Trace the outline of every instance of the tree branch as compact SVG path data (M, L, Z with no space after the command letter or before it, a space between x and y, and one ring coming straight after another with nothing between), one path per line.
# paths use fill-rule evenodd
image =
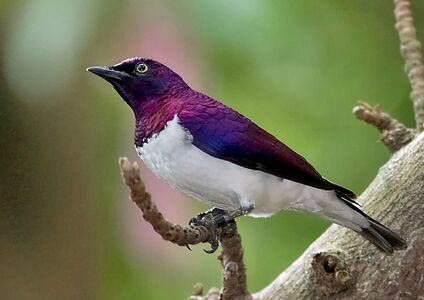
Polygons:
M221 261L224 269L223 292L229 299L251 299L247 289L246 272L243 257L243 250L241 242L241 238L237 231L236 223L233 221L233 228L221 236L221 240L222 252L219 258Z
M422 62L422 47L420 42L416 36L416 30L413 21L411 6L410 0L394 0L395 10L394 9L396 22L395 27L399 34L400 40L400 45L401 53L405 61L405 72L406 72L411 85L412 90L410 95L414 106L416 126L419 131L424 131L424 66Z
M217 234L221 243L222 251L219 258L222 262L224 271L223 288L221 292L217 294L216 289L212 289L208 292L211 300L213 295L223 300L236 299L246 299L250 298L249 293L247 289L245 267L243 259L243 250L240 236L237 231L236 223L232 222L221 228L218 228L216 232L203 226L181 226L167 221L159 211L154 203L152 202L150 194L146 192L144 182L141 180L139 167L136 162L131 163L127 158L123 157L119 159L122 178L131 191L131 200L142 210L143 218L153 226L153 228L163 239L181 246L193 245L207 242ZM190 298L191 299L202 299L201 294Z
M361 120L376 127L380 131L381 135L381 140L391 152L395 152L408 143L414 138L415 134L414 130L408 128L404 125L383 111L378 107L374 107L364 102L360 102L358 106L354 107L353 112L356 117Z

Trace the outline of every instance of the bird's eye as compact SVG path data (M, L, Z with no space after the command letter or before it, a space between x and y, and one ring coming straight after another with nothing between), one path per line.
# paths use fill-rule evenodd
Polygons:
M136 73L143 74L147 72L148 70L148 66L144 63L140 63L136 65L135 69Z

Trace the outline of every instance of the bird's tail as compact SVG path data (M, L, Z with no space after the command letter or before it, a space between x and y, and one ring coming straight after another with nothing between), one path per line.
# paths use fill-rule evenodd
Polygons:
M296 206L292 205L292 209L314 213L332 222L348 228L356 232L372 243L379 249L388 254L392 254L396 250L403 249L407 247L406 241L388 228L372 218L362 211L359 206L354 200L356 197L353 192L338 186L334 185L334 190L330 191L326 190L321 190L314 188L305 189L305 195L300 205L296 203Z
M392 254L396 250L403 249L407 247L406 241L397 234L385 226L370 217L352 203L346 202L341 199L345 206L344 213L340 213L340 210L331 212L324 213L323 216L333 222L353 230L372 243L379 249L388 254Z
M378 248L388 254L392 254L395 250L406 249L407 245L406 241L397 234L392 231L388 228L377 221L368 216L361 211L363 215L369 223L369 227L361 227L360 231L354 230L359 234L368 240L372 243Z
M345 205L349 207L351 212L347 223L342 221L343 215L339 223L353 230L372 243L379 249L388 254L392 254L396 250L405 249L407 245L406 241L387 227L375 220L362 211L359 206L355 201L356 197L354 193L346 189L336 185L334 185L335 196ZM345 213L344 217L346 217Z

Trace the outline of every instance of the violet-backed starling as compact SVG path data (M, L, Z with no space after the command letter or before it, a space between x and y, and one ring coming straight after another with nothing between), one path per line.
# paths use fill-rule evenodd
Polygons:
M264 217L269 216L281 210L293 210L311 213L357 232L384 252L391 254L394 250L406 248L406 242L395 233L363 212L355 201L356 197L354 193L322 177L315 168L302 157L272 135L241 114L212 98L190 88L180 76L164 65L154 60L136 57L128 59L110 67L91 67L87 70L107 80L134 112L135 120L135 147L138 155L153 173L186 196L208 203L215 208L192 219L191 223L209 226L219 226L241 215L249 215L255 217Z

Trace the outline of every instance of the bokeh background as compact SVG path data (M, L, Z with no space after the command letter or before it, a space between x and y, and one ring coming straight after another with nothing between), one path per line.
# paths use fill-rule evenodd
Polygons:
M399 51L399 45L393 22L392 3L386 0L330 1L129 1L1 0L0 8L0 299L184 299L191 294L193 283L202 282L206 289L220 285L221 269L215 255L206 255L198 245L190 251L161 240L141 218L137 208L128 200L128 193L120 178L117 161L120 155L137 160L133 147L133 114L108 84L84 70L90 65L110 65L132 56L151 57L164 63L183 76L192 87L214 97L235 108L268 130L304 156L326 177L360 194L390 155L380 143L374 129L356 120L350 112L359 99L377 104L408 125L413 126L412 109L408 99L409 89ZM285 212L268 219L240 218L238 224L243 239L250 291L257 291L269 283L295 259L329 224L314 217ZM193 216L208 207L182 198L143 168L143 177L158 206L170 220L184 224ZM414 1L414 10L419 37L424 38L424 2Z

